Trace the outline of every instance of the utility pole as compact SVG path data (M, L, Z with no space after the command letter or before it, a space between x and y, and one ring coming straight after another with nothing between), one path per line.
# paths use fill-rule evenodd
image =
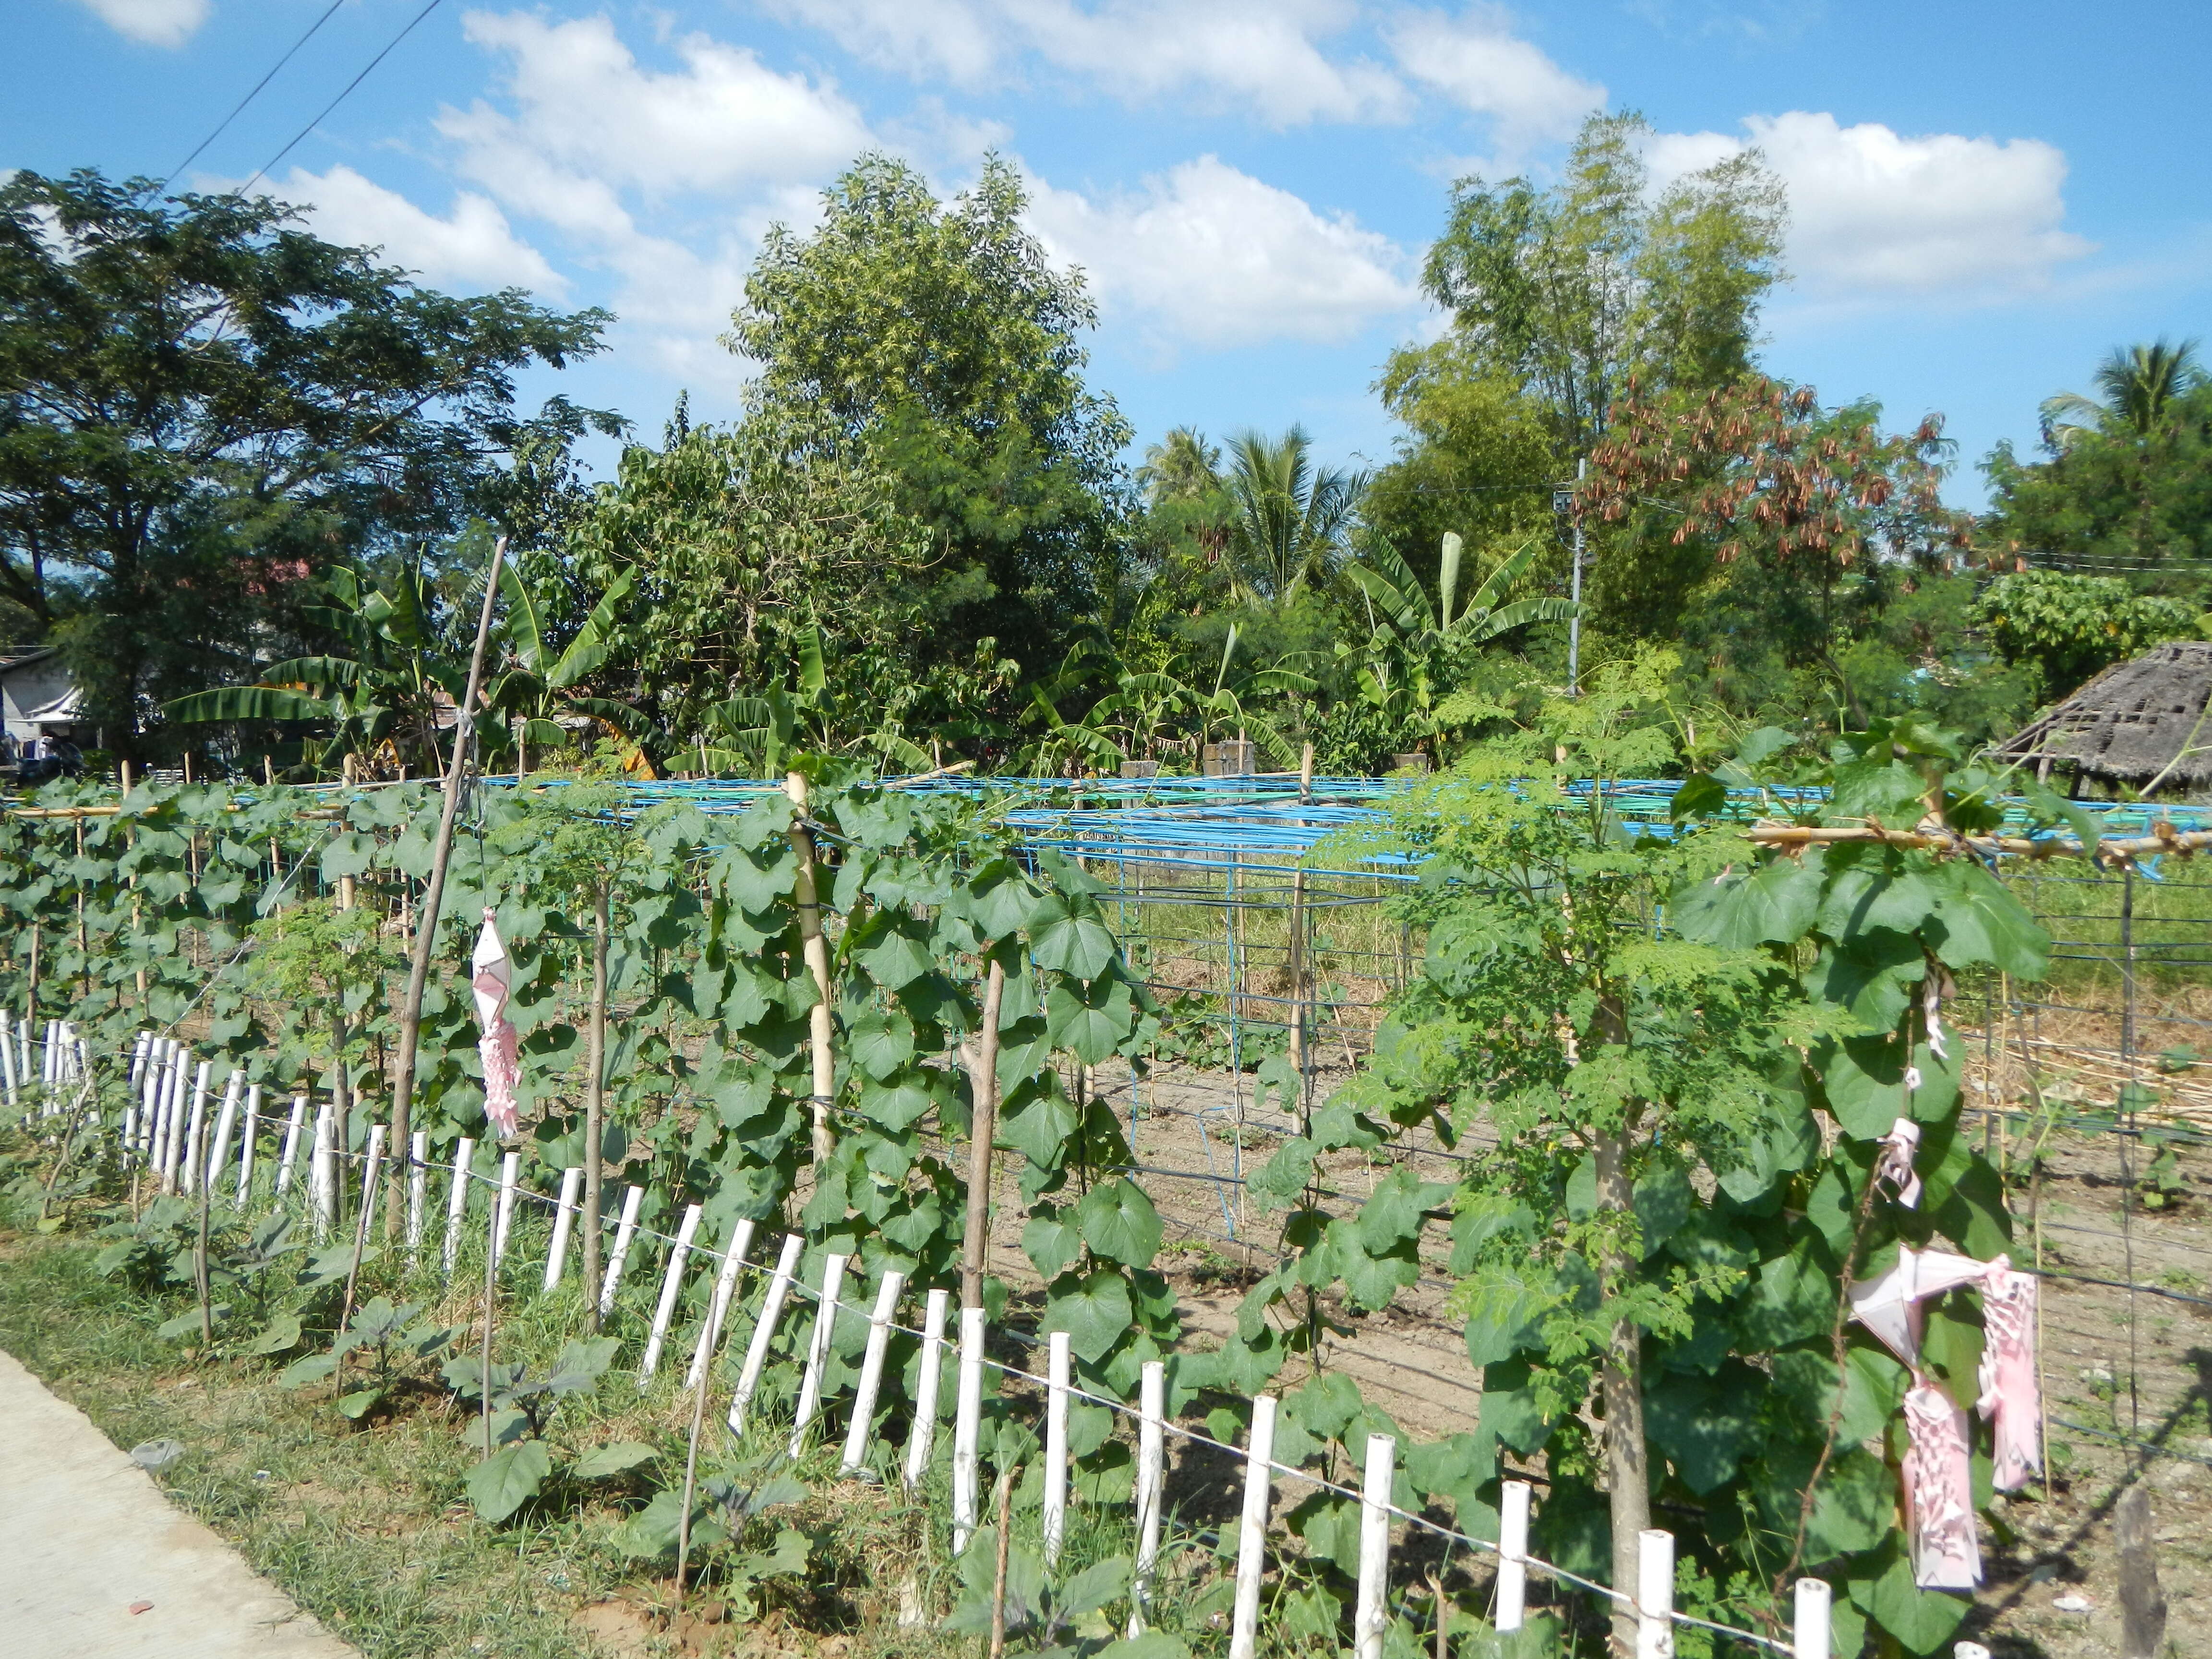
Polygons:
M1554 490L1555 508L1572 514L1571 531L1572 559L1570 597L1577 610L1570 619L1569 653L1569 695L1579 697L1579 665L1580 605L1582 597L1584 555L1584 534L1578 507L1578 489L1586 471L1586 458L1578 459L1576 487Z

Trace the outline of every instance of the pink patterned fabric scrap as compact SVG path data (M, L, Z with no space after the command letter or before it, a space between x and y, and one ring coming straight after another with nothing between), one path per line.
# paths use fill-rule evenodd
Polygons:
M2039 1441L2040 1406L2034 1361L2034 1335L2039 1285L2033 1276L2013 1270L2006 1255L1991 1261L1984 1284L1984 1347L1978 1379L1981 1392L1976 1409L1993 1425L1994 1452L1993 1484L1997 1491L2017 1491L2041 1470Z
M1969 1590L1980 1584L1982 1572L1973 1517L1968 1441L1966 1415L1935 1382L1920 1376L1902 1402L1910 1440L1902 1468L1916 1583L1922 1589Z
M512 980L506 950L495 926L495 910L485 908L482 929L472 958L472 991L483 1032L478 1047L483 1073L487 1116L501 1138L514 1136L520 1124L517 1091L520 1078L518 1032L505 1014Z

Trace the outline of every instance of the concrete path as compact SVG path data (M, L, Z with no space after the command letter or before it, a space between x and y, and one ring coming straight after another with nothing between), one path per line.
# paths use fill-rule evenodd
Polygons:
M13 1358L0 1352L0 1653L52 1659L360 1659L356 1650L331 1636L204 1525L173 1507L149 1477L75 1408L57 1399Z

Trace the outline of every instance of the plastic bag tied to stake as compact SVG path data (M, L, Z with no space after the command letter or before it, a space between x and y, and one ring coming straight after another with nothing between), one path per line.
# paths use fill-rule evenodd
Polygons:
M495 926L495 910L487 907L472 960L472 991L483 1034L477 1044L483 1073L486 1115L501 1138L511 1137L518 1131L519 1039L517 1030L506 1014L511 984L511 969L505 947Z

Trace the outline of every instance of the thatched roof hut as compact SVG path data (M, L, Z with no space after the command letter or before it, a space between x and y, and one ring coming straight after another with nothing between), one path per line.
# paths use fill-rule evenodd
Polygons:
M2039 778L2048 782L2055 773L2078 793L2084 784L2124 785L2162 794L2195 794L2212 790L2212 720L2207 717L2208 701L2212 701L2212 641L2172 641L2106 669L1998 747L2002 757L2033 767Z

